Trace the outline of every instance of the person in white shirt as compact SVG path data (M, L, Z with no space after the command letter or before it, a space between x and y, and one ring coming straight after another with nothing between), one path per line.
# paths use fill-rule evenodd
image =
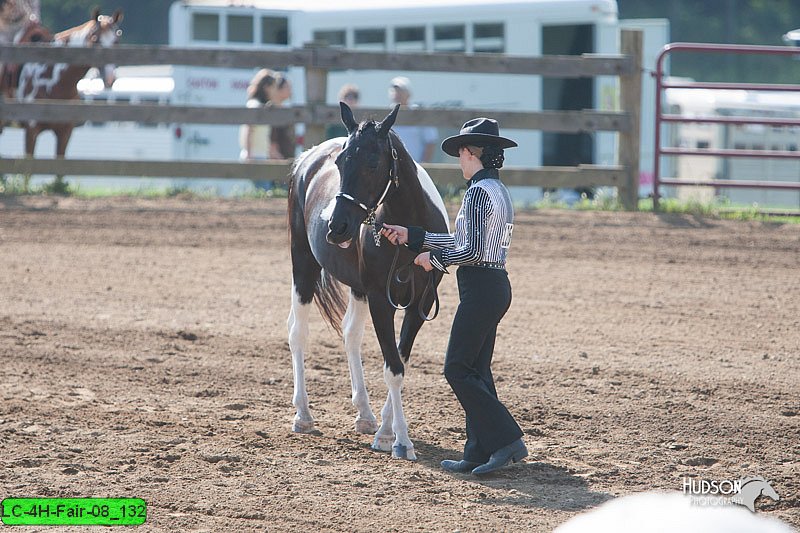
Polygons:
M395 125L392 129L400 138L406 149L415 161L420 163L431 162L438 138L438 133L435 127L427 126ZM400 104L402 108L408 108L411 95L411 84L408 78L400 76L392 79L390 83L389 98L393 104Z

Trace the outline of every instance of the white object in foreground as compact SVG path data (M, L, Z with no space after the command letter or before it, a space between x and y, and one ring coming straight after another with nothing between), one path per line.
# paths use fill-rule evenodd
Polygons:
M591 511L574 517L557 528L554 533L768 533L793 533L793 529L781 521L753 513L743 507L737 505L720 507L693 505L690 498L680 493L639 493L612 500Z

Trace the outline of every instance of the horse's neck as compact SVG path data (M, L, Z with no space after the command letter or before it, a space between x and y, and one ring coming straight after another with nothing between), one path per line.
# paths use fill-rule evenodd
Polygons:
M398 151L398 186L390 192L385 203L384 215L387 219L395 221L402 221L407 225L424 225L426 209L428 199L417 175L416 165L409 154L401 148Z
M55 35L55 41L62 46L77 47L86 46L91 28L90 26L91 22L60 32Z

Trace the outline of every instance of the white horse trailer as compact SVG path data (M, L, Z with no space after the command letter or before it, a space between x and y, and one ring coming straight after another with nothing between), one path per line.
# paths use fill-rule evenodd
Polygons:
M671 114L692 117L800 118L800 95L789 92L669 88L665 92L665 109ZM720 149L780 151L800 152L800 129L796 126L775 126L756 124L730 125L684 122L666 126L663 145L691 149ZM677 157L664 157L664 176L705 181L714 179L743 180L761 180L797 183L800 179L800 161L792 159L750 158L724 158L694 155L685 155ZM716 197L724 197L735 205L755 205L765 208L776 208L797 210L800 206L800 192L787 190L711 187L677 187L667 192L682 200L711 201Z
M354 50L505 54L531 56L546 54L619 54L619 31L623 24L618 20L616 0L397 0L382 3L372 0L306 1L274 0L183 0L172 3L169 19L170 45L178 47L211 47L277 49L301 47L311 41ZM360 86L362 106L388 106L389 80L398 75L408 76L413 86L412 101L420 106L532 111L588 109L613 110L618 108L619 81L613 76L581 79L563 79L513 75L345 70L329 74L327 101L336 104L338 89L347 82ZM604 132L593 134L563 134L507 130L506 134L518 141L522 149L508 151L507 161L511 166L572 165L580 163L615 164L616 133ZM183 104L244 105L246 88L255 70L219 68L175 67L175 101ZM186 159L235 159L239 151L235 126L184 125L181 141ZM667 20L647 20L638 25L636 21L623 21L626 28L639 27L644 30L645 67L652 66L658 51L668 40ZM642 128L642 171L652 172L652 128ZM301 68L288 69L293 86L292 104L303 104L304 82ZM644 85L642 117L649 117L654 111L654 92ZM441 138L454 132L451 127L439 131Z

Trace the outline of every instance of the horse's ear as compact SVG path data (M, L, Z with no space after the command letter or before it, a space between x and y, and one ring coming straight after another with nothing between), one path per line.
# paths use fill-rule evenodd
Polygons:
M348 134L352 134L352 132L356 130L358 125L354 118L353 113L350 107L344 102L340 102L341 115L342 121L348 132Z
M100 6L95 6L92 11L91 14L91 20L96 21L97 21L100 15L101 11L99 7Z
M115 24L121 22L124 17L123 9L119 8L113 13L112 19Z
M379 135L384 136L388 136L388 133L392 126L394 125L400 106L401 105L397 104L385 119L378 125L376 129Z

